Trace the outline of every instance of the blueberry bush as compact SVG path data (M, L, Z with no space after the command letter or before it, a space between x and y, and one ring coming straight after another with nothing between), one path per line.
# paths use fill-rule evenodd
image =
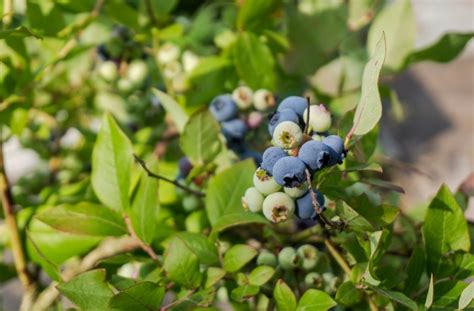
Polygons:
M474 260L471 248L472 227L464 217L469 191L452 191L442 184L433 200L422 206L398 208L403 189L391 182L386 162L379 163L384 150L377 144L383 106L387 117L400 122L405 113L390 82L394 76L421 61L447 62L458 56L474 33L448 33L426 47L414 48L416 25L410 1L243 0L227 1L166 0L60 0L2 1L0 37L0 184L2 208L0 214L0 285L16 277L22 286L21 310L243 310L445 310L472 308ZM7 144L17 144L35 155L33 165L4 151ZM9 169L27 166L27 173L12 177Z

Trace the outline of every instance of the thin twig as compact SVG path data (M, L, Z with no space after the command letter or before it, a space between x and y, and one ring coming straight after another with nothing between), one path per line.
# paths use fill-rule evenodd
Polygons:
M129 236L125 236L120 238L110 238L106 239L95 249L85 256L79 264L68 265L61 274L62 279L67 282L79 274L85 272L94 268L98 262L102 260L118 254L129 252L139 248L140 246L137 240ZM59 292L56 287L60 283L56 282L52 282L38 297L30 310L39 311L47 310L56 300L59 296Z
M202 192L197 190L192 189L174 180L172 180L160 175L158 175L150 171L143 159L139 158L136 154L133 155L137 163L141 164L140 165L145 171L149 177L152 177L172 184L179 188L184 190L185 191L193 194L197 196L202 197L206 194Z
M158 257L152 248L141 240L137 235L135 231L128 215L124 215L124 220L127 226L128 231L131 237L137 241L137 242L140 246L153 260L158 261Z
M342 256L327 238L324 242L324 243L329 252L339 265L344 271L348 277L350 277L352 273L350 266L348 264Z
M14 209L14 203L10 188L9 180L6 174L3 150L2 132L0 126L0 188L1 198L4 214L4 220L10 236L10 241L13 257L14 264L20 281L25 291L24 299L22 303L22 310L28 310L31 302L35 295L36 289L36 282L27 269L27 263L22 241L20 235Z
M160 311L166 311L171 308L183 302L189 298L196 290L197 289L192 289L194 290L190 290L186 295L179 299L167 305L160 308Z

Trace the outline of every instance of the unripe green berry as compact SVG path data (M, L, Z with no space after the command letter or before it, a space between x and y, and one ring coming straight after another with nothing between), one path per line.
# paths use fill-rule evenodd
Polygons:
M133 88L135 88L133 84L129 79L125 78L122 78L118 80L117 85L118 90L123 93L129 93L135 89Z
M197 196L193 195L186 195L188 196L184 197L182 203L184 210L189 212L195 210L200 207L201 203L201 201Z
M300 259L299 258L297 254L295 249L292 247L284 247L280 252L278 256L278 261L281 268L285 270L292 270L296 268L299 264Z
M295 148L299 146L303 139L303 133L299 125L291 121L285 121L278 124L274 129L272 141L275 146L285 149L291 149Z
M263 250L259 255L257 258L257 265L264 265L274 267L278 266L277 265L277 256L272 253L266 250Z
M314 246L307 244L301 246L297 249L297 253L301 260L301 266L304 270L308 271L311 270L317 265L318 261L318 251Z
M139 86L137 85L142 85L146 78L148 74L148 69L147 65L144 61L138 60L136 60L129 64L129 65L127 69L127 77L130 81L133 84Z
M284 187L284 192L290 196L291 198L296 199L304 195L308 190L308 183L306 182L302 183L299 186L295 187Z
M329 294L334 294L336 291L338 287L341 282L341 279L330 272L325 272L327 273L323 273L322 276L324 283L324 290Z
M247 209L254 213L262 210L264 198L262 194L254 187L252 187L247 189L244 195L241 200L244 209Z
M322 105L314 105L310 106L309 115L309 125L312 130L316 132L324 132L330 129L331 125L331 116L328 110ZM303 113L305 124L307 120L307 109Z
M285 193L281 192L277 192L271 194L266 197L263 203L263 213L266 218L271 221L276 223L288 220L294 214L295 208L295 204L292 198Z
M255 187L258 191L264 195L268 195L272 193L274 193L280 190L281 186L276 183L272 176L269 175L266 171L261 168L258 168L255 173L253 177L253 182Z
M319 273L315 272L310 272L305 276L305 280L304 281L306 286L314 288L320 289L324 287L324 281L322 277Z
M107 82L111 82L116 80L118 76L118 71L117 67L115 63L111 61L105 61L99 65L98 71L100 76Z

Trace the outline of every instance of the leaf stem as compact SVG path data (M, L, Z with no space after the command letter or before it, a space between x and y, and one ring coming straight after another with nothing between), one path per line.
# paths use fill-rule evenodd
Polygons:
M160 307L160 311L166 311L171 308L188 299L196 290L197 289L192 289L194 290L190 290L186 295L175 301L170 303L171 304L166 305L161 308Z
M148 176L160 180L170 183L183 190L190 193L200 197L204 197L205 195L206 194L202 192L197 190L192 189L180 183L175 180L172 180L160 175L153 173L147 166L143 159L139 158L136 154L133 155L137 163L139 163L142 168L144 169Z
M125 222L127 226L128 231L130 235L140 246L154 261L159 261L158 257L152 248L141 240L137 235L135 231L128 215L124 215L123 217Z
M350 277L352 273L350 266L348 264L342 256L334 246L327 238L324 242L324 243L329 252L339 265L344 271L348 277Z
M10 237L10 242L13 255L14 264L20 281L25 291L24 298L22 304L22 309L27 310L29 307L29 302L34 298L36 290L36 282L27 270L27 262L23 247L23 243L21 239L15 215L13 198L11 193L9 181L6 174L3 150L2 130L0 128L0 186L1 200L4 213L4 218Z

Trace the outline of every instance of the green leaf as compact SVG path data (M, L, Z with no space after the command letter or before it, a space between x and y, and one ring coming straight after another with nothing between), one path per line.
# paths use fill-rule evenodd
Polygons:
M432 310L455 310L459 303L459 298L464 290L468 286L465 282L461 281L445 281L437 283L434 289L433 302L432 307L431 305Z
M119 23L126 25L132 28L139 29L139 19L140 17L139 13L125 2L118 0L112 0L105 3L104 9L107 15Z
M197 292L192 295L176 305L171 309L174 311L180 311L199 310L199 307L208 307L212 305L214 301L216 293L216 289L212 288L208 288Z
M253 89L265 88L273 91L275 84L275 60L269 48L255 35L249 32L241 32L233 46L233 52L234 64L238 73L240 78L250 87Z
M240 244L235 245L226 252L224 256L223 268L229 272L236 272L239 270L249 262L257 255L257 251L253 248L247 245Z
M436 196L429 205L427 213L425 217L425 222L423 226L423 232L427 262L427 269L428 273L433 273L435 277L442 273L445 268L443 262L446 256L451 252L458 250L469 252L470 248L470 238L465 218L462 210L459 206L454 197L447 186L443 185L438 192Z
M416 247L413 251L411 256L408 262L407 271L407 277L405 281L404 290L405 293L410 293L416 289L419 283L425 269L425 256L424 249L420 248L421 247Z
M54 262L44 254L32 238L28 230L26 233L27 241L27 246L31 246L28 249L30 256L34 261L38 262L41 267L46 274L53 280L59 282L63 281L62 278L59 265Z
M195 288L199 286L201 280L201 276L199 266L199 260L195 253L191 250L189 248L184 241L177 237L173 237L170 241L164 255L164 262L163 267L166 272L169 279L187 288Z
M189 118L184 110L172 97L165 93L153 87L152 89L153 94L157 97L169 116L171 117L177 128L180 133L182 133L187 122Z
M429 46L423 48L408 55L405 61L405 68L412 64L423 61L432 61L444 63L448 62L452 60L458 56L463 50L470 40L474 37L474 33L447 33L442 36L439 40Z
M11 37L17 37L21 38L26 37L34 37L41 40L41 36L38 35L28 28L23 26L21 26L12 29L0 30L0 39L5 39Z
M382 114L382 105L380 97L378 85L379 75L385 59L386 51L385 35L383 33L378 41L373 54L369 61L366 65L364 69L361 91L361 96L354 116L352 132L356 135L363 135L368 133L376 126L380 119Z
M256 29L260 28L265 21L278 6L280 4L280 0L261 0L257 1L243 1L237 15L237 27L240 29Z
M126 225L120 215L112 210L100 205L86 202L83 202L76 205L62 205L48 209L36 215L36 218L57 230L74 234L96 236L120 236L127 233Z
M157 309L161 304L163 300L165 292L164 287L152 282L147 281L145 282L139 283L128 288L113 296L109 303L109 307L115 310L121 310L126 311L130 310L139 311L148 311Z
M298 304L297 311L324 311L329 309L337 305L337 304L328 294L323 291L312 289L308 289L303 295L300 300Z
M341 304L346 306L350 306L356 304L360 302L362 298L362 294L361 291L356 288L354 284L350 281L347 281L342 284L341 284L336 293L336 297L335 298L337 302Z
M181 137L180 138L180 147L194 165L204 165L212 161L217 155L221 149L221 142L219 138L219 125L210 113L206 110L200 111L192 115L186 124Z
M404 63L405 59L413 50L415 42L416 28L415 19L410 0L399 0L386 7L378 14L370 28L368 36L368 48L371 52L376 46L382 33L385 33L387 54L386 55L385 66L394 71L400 70Z
M65 20L62 12L59 6L55 5L52 0L43 0L41 1L29 1L27 8L26 13L30 27L35 31L43 35L52 37L56 35L60 30L64 28L65 24Z
M277 281L273 294L278 311L294 311L297 307L297 303L296 298L294 294L285 282L281 279Z
M209 288L216 284L218 282L226 275L226 271L220 268L214 267L209 267L207 270L206 274L206 278L204 288Z
M358 196L350 198L348 202L353 210L370 222L376 230L386 226L394 221L400 210L396 207L385 205L376 206L372 204L366 194L362 194Z
M258 266L249 274L248 278L251 285L261 286L268 282L273 276L275 272L275 271L272 267L268 266Z
M460 297L458 307L459 309L463 309L467 307L471 302L474 298L474 282L471 282L462 292Z
M248 212L243 211L239 213L233 213L225 215L219 218L214 224L212 232L217 233L225 230L232 227L237 226L254 223L261 224L267 224L268 222L264 217L259 214Z
M212 178L209 182L206 199L206 209L211 225L215 225L220 218L231 214L244 212L241 203L241 198L248 187L252 187L252 177L255 170L255 166L253 160L245 160L230 167Z
M105 269L97 269L80 274L71 280L58 286L57 287L59 291L73 302L79 307L84 310L106 310L110 299L113 295L113 292L105 280L106 274Z
M184 232L178 232L175 236L182 240L186 245L200 260L201 264L205 264L210 265L217 263L219 260L217 248L207 237L203 235L198 233Z
M433 302L434 289L434 285L433 274L431 274L428 290L424 306L428 309L430 308Z
M231 294L231 298L236 301L238 302L242 302L258 294L260 290L258 286L246 284L238 287L232 290Z
M124 134L110 115L105 115L92 154L92 172L91 181L94 191L103 204L116 210L123 211L127 209L129 204L129 198L130 174L133 156L132 145L128 137Z
M416 302L412 300L408 297L402 293L394 291L386 290L375 286L369 285L375 292L396 302L407 307L412 310L418 310L418 308Z
M148 244L152 242L156 232L156 228L158 224L155 216L156 216L159 210L158 189L159 185L158 180L150 177L145 174L142 174L136 195L131 206L130 212L129 214L132 225L137 236L144 242Z

